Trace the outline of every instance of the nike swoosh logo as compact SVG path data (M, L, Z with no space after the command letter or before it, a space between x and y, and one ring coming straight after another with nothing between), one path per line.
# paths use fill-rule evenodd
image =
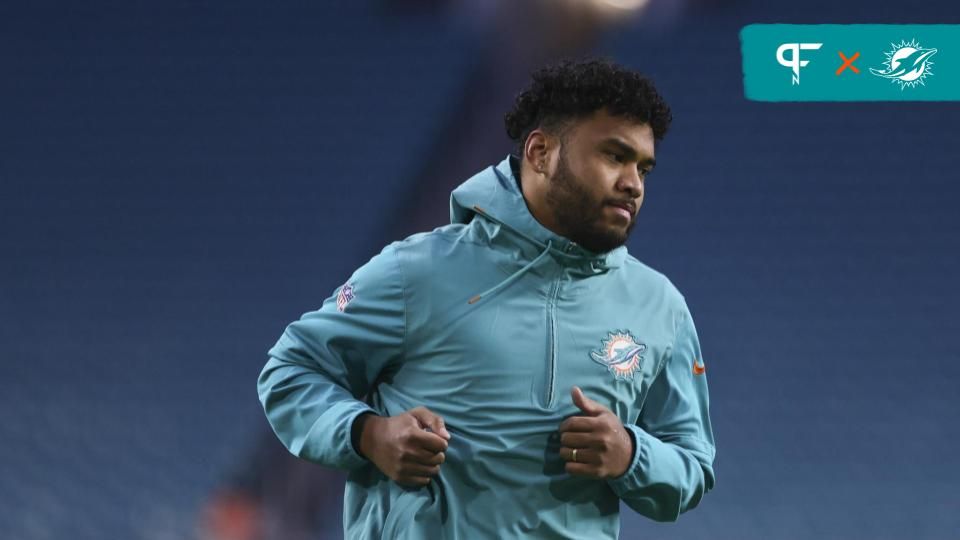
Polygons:
M701 360L699 364L698 363L698 359L695 358L695 361L693 365L693 373L696 375L701 375L705 373L705 366L702 362Z

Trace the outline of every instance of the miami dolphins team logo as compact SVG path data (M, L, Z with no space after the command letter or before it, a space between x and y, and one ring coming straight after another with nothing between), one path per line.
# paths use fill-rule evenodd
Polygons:
M929 59L939 50L932 48L922 48L915 39L909 42L903 41L898 45L891 43L892 48L890 52L884 53L886 57L884 64L884 69L878 69L870 68L870 72L874 75L890 79L892 83L899 83L901 90L907 87L915 87L919 85L925 85L924 78L934 75L931 69L934 63Z
M643 359L642 353L646 350L646 345L638 341L629 331L617 330L608 334L607 338L603 339L601 347L589 353L592 360L606 367L619 380L633 379L633 375L639 368Z

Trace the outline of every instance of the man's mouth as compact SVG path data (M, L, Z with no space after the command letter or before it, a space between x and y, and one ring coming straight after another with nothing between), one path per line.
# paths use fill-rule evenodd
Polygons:
M607 203L607 205L615 209L619 213L625 217L629 220L632 220L636 212L636 206L632 202L624 201L614 201L616 202Z

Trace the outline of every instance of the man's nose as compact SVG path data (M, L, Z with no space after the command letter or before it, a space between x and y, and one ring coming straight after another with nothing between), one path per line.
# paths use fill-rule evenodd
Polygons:
M627 193L630 197L637 198L641 197L643 193L643 180L637 170L633 170L632 172L627 172L620 177L617 187L621 191Z

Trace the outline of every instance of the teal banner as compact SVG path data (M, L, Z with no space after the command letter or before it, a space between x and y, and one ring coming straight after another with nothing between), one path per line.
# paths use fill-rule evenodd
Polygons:
M960 25L833 25L754 24L744 27L740 33L745 96L750 100L765 101L937 101L960 100Z

